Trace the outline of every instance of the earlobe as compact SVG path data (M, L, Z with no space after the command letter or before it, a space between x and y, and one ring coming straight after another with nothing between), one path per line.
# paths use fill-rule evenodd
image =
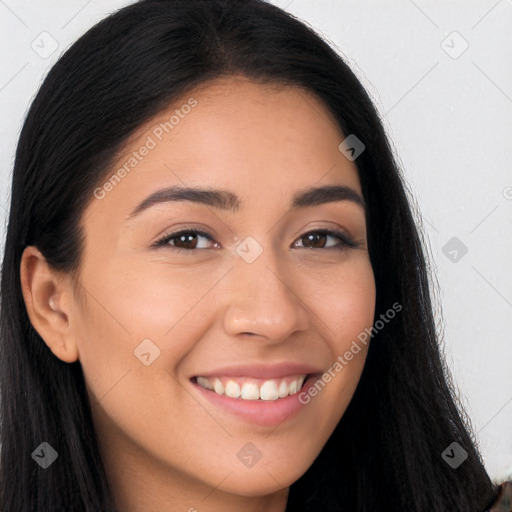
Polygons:
M53 353L60 359L66 362L75 362L78 358L78 349L71 328L71 312L72 288L69 276L66 276L50 267L41 252L35 246L27 246L23 252L20 264L20 276L22 292L28 315L32 325Z

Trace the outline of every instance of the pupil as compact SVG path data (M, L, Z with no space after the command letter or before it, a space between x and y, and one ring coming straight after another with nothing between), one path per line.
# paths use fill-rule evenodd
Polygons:
M193 234L190 234L186 235L181 235L178 239L190 248L190 245L193 249L195 246L194 241L195 235Z
M308 241L313 243L313 246L315 246L315 241L318 242L318 240L321 236L322 239L325 239L326 235L324 234L310 234L306 236L306 237ZM323 244L320 244L320 247L323 247Z

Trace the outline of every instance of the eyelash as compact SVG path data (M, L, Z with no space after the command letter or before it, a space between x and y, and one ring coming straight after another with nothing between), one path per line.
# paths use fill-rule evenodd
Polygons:
M165 235L151 245L155 247L165 247L178 252L192 252L205 249L187 249L173 246L169 244L170 241L182 235L191 234L203 236L212 242L214 241L210 234L193 228L192 228ZM305 233L296 240L299 240L311 234L321 234L335 237L341 240L341 244L333 247L319 248L317 249L328 250L332 250L341 251L352 248L357 248L360 244L356 242L344 232L332 230L318 229L320 230L313 230ZM306 247L305 249L315 249Z

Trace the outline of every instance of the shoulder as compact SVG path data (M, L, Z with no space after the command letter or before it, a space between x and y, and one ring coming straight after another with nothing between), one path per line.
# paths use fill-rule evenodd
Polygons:
M490 509L485 510L484 512L512 512L512 481L506 481L501 484L499 489L499 493L495 501L492 505Z

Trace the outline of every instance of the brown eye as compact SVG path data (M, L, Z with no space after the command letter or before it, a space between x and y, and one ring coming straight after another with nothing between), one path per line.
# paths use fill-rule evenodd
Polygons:
M310 232L303 235L298 239L302 241L302 248L311 249L335 249L342 250L351 247L357 247L357 245L349 236L342 232L326 230L319 230ZM330 238L336 239L340 242L336 244L327 245Z
M305 235L301 238L303 241L303 246L309 248L324 248L327 238L326 233L313 233Z
M182 234L174 237L174 246L187 249L194 249L197 245L197 234Z
M208 249L208 243L213 242L213 238L207 233L193 229L189 229L166 235L162 238L154 243L153 245L159 247L166 247L177 250L191 251L195 249ZM206 239L208 242L201 241L201 239Z

